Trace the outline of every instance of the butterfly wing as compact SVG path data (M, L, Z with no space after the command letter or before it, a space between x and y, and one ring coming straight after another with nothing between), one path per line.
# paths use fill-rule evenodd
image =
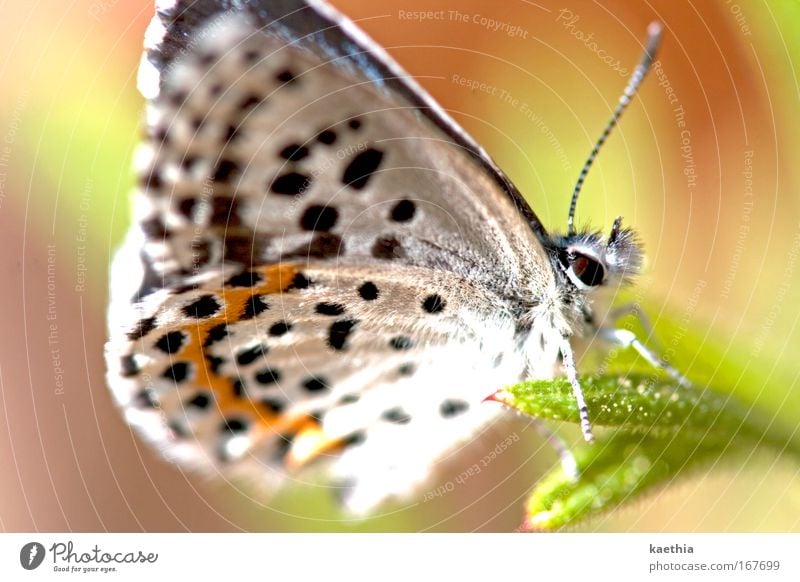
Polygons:
M335 265L314 262L265 265L231 277L215 274L189 279L193 290L158 290L133 307L126 335L117 337L108 347L112 386L131 423L142 428L169 456L188 464L275 479L318 458L344 451L333 472L347 486L345 501L350 509L362 513L389 496L405 494L429 474L435 460L485 425L498 411L494 404L481 402L494 388L516 381L523 366L514 348L515 321L497 296L447 272L415 267L366 266L343 269Z
M312 53L322 62L328 62L345 69L354 76L366 81L393 101L400 100L415 107L418 114L425 117L483 168L500 190L506 194L539 237L546 240L547 234L543 226L516 188L477 142L463 130L413 78L377 44L352 22L324 1L314 0L275 0L265 1L241 2L241 10L246 11L252 24L279 36L293 46ZM145 96L152 97L158 94L163 71L192 48L198 27L225 12L226 8L214 0L207 2L183 3L159 2L158 14L151 27L147 42L148 53L144 57L140 78L140 86Z
M143 247L152 276L148 282L155 288L224 261L246 264L254 260L273 261L301 256L319 259L394 260L452 270L513 295L528 282L546 280L550 269L541 247L530 228L521 228L520 205L509 193L515 193L483 153L438 108L422 106L430 101L398 67L379 69L373 54L387 56L374 46L367 47L307 30L326 25L344 35L344 17L335 25L321 17L322 3L278 2L245 2L240 9L209 11L216 3L177 2L154 20L148 36L162 39L146 55L140 77L142 91L149 96L147 122L150 139L140 149L137 160L141 179L136 215L148 240ZM332 44L351 58L326 54ZM284 24L305 23L299 32Z
M277 477L328 452L344 450L334 472L348 481L348 506L366 511L388 495L404 492L424 478L436 458L484 425L494 412L480 398L523 375L548 375L556 358L552 347L534 369L519 354L519 318L524 310L520 289L554 289L553 275L536 234L539 223L488 157L405 73L349 21L321 2L243 2L230 9L222 2L175 2L160 5L149 29L139 85L147 100L147 138L136 156L140 181L134 201L137 224L114 263L109 352L109 380L128 417L172 456L191 463Z

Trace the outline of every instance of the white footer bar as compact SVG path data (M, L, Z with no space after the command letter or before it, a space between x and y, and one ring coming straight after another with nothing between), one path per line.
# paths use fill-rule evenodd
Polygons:
M251 579L289 581L323 580L420 582L424 580L606 580L623 581L716 580L800 581L800 534L319 534L110 534L30 533L0 535L0 580L179 580L183 582Z

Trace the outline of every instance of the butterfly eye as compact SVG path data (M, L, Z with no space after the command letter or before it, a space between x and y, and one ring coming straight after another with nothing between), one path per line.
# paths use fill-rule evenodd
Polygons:
M577 253L571 261L568 273L571 279L579 288L584 289L601 285L605 277L605 267L601 262L588 255Z

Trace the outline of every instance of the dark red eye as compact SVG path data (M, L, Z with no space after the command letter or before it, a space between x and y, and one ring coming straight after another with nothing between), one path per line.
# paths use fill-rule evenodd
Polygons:
M598 261L585 255L577 254L571 263L571 268L574 274L580 282L589 287L600 285L603 281L605 276L605 270L603 265Z

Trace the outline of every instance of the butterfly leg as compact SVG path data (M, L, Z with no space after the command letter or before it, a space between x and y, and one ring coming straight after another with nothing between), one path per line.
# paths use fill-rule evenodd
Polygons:
M588 412L588 408L585 399L578 377L571 346L568 337L563 337L561 343L560 350L562 357L562 362L577 402L579 411L581 428L584 438L587 442L593 442L594 438Z
M648 348L638 339L634 333L628 330L620 329L599 328L599 334L603 339L621 348L633 348L636 352L650 363L653 367L662 369L675 379L682 387L688 387L692 385L681 373L662 358Z
M561 438L542 421L533 418L533 423L538 432L546 439L548 443L557 453L564 473L572 482L577 482L579 476L579 472L577 462L572 452Z
M662 351L662 347L655 332L654 327L650 319L637 303L630 302L619 306L610 311L607 317L615 325L624 317L630 315L635 318L646 332L648 340L654 344L659 351Z

